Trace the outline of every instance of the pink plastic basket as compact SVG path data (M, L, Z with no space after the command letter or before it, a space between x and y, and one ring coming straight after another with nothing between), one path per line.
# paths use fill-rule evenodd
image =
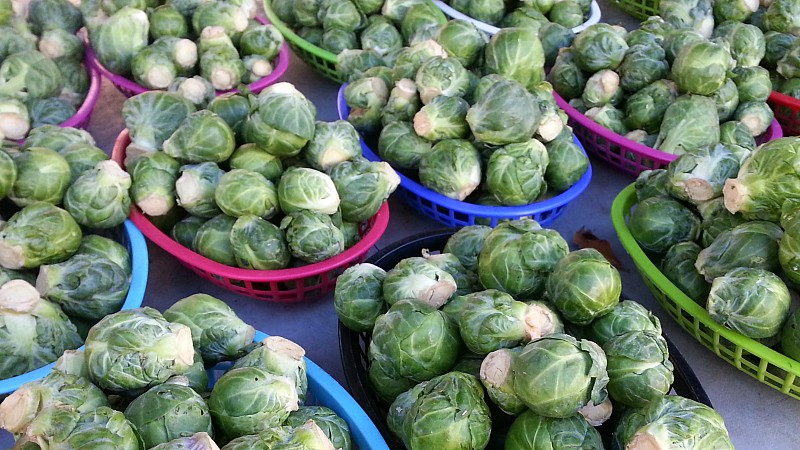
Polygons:
M88 64L100 71L101 74L112 82L119 91L127 97L131 97L149 90L135 82L123 76L112 73L100 63L90 43L86 44L86 56ZM287 71L289 64L289 49L285 41L278 55L272 62L274 67L273 72L265 77L255 82L248 85L252 94L258 93L266 87L275 83ZM239 92L238 89L223 91L217 91L217 95L221 95L229 92ZM255 19L264 24L270 24L268 20L259 17Z
M557 103L569 116L569 124L573 129L574 134L578 136L588 152L592 153L624 172L637 176L643 171L664 168L678 156L657 150L638 143L624 137L599 125L572 107L562 98L558 94L554 93ZM783 132L778 120L774 120L764 134L755 139L758 144L783 137Z
M383 234L387 227L389 219L389 208L385 202L376 215L360 224L359 229L361 239L357 244L338 255L325 261L297 268L274 270L253 270L237 268L218 263L202 256L179 244L151 223L148 219L135 205L131 206L130 220L154 243L177 258L180 262L203 278L224 288L242 295L263 300L279 302L296 302L318 297L334 290L337 277L347 268L364 261L369 250ZM112 159L124 167L125 151L130 142L129 132L126 128L118 136L112 149Z
M785 135L790 136L795 136L800 135L800 117L797 116L800 111L800 100L773 90L767 102L771 107L774 113L775 118L780 124Z

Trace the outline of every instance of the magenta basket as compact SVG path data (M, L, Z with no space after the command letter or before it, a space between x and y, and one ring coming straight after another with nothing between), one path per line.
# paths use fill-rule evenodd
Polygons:
M586 172L578 182L567 190L551 198L527 205L510 207L485 206L452 199L427 188L398 171L401 181L396 193L403 201L434 220L451 227L485 224L494 227L502 219L532 218L544 226L549 224L563 213L569 203L577 198L588 186L592 177L591 163ZM344 98L344 90L347 84L343 84L338 91L337 107L340 120L347 120L350 109ZM362 138L361 143L363 156L372 161L383 161L380 157L370 149ZM575 143L586 153L580 141L575 136Z
M237 268L215 262L179 244L153 224L135 205L131 206L130 219L148 239L175 257L185 266L203 278L219 286L242 295L263 300L279 302L296 302L318 297L333 291L338 276L348 267L363 262L368 252L383 234L387 227L389 219L388 203L384 203L376 215L359 225L360 241L342 253L325 261L296 268L273 270L254 270ZM129 132L126 128L118 136L112 149L112 158L124 168L125 151L130 142Z
M569 124L572 128L575 135L584 142L589 152L599 157L624 172L637 176L644 170L662 169L679 156L654 149L628 139L596 123L569 105L564 99L554 92L557 103L569 116ZM755 139L758 144L783 137L782 127L777 120L774 120L765 133Z
M111 81L120 92L127 97L130 97L150 90L123 76L112 73L101 64L98 59L90 44L86 46L86 57L88 64L96 69L105 77ZM256 94L268 86L274 84L287 71L289 64L289 49L285 41L278 55L272 62L274 67L273 72L265 77L253 83L249 84L250 92ZM238 88L225 91L217 91L216 95L221 95L230 92L239 92ZM257 17L256 20L263 24L269 24L270 22L263 18Z

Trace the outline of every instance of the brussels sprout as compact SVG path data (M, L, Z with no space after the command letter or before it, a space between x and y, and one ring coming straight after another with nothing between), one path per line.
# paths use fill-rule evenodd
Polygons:
M445 139L465 139L469 133L469 125L466 120L467 113L470 107L468 103L462 98L439 95L419 110L413 117L415 133L423 138L435 141Z
M799 284L798 267L795 261L798 255L798 242L797 240L800 235L800 229L798 226L798 211L799 205L797 200L791 199L784 202L781 215L780 224L784 230L784 234L779 243L779 250L778 257L782 268L789 282L795 284Z
M278 54L284 42L283 35L271 24L248 27L241 36L240 45L241 56L252 55L260 55L270 61L274 59Z
M603 346L608 362L607 370L609 379L607 387L609 395L613 400L629 406L638 407L643 407L661 398L669 392L674 379L673 366L669 359L669 355L666 341L660 334L649 331L631 331L606 342Z
M0 197L5 197L11 190L15 182L17 175L17 170L13 159L4 151L0 150Z
M311 167L318 170L326 171L340 163L361 155L360 140L358 134L351 124L346 121L341 120L333 122L327 122L317 121L313 138L309 141L305 148L306 159Z
M346 421L340 417L331 409L323 406L300 406L299 410L291 412L286 422L288 426L299 427L305 424L310 420L314 421L331 441L334 449L350 450L351 446L350 429Z
M588 110L584 113L585 115L596 123L618 134L623 135L627 134L629 130L627 128L624 122L624 113L610 104L606 104L601 107L595 107Z
M246 71L242 81L247 84L256 82L273 72L273 67L262 55L249 55L242 58Z
M82 25L82 18L80 10L70 2L62 0L33 0L28 6L27 18L33 32L40 35L44 32L54 29L61 29L71 34L75 34Z
M329 175L333 181L341 201L339 207L344 221L357 223L366 220L375 215L383 204L400 183L400 178L387 162L371 162L359 157L351 161L346 161L338 164L329 171Z
M442 95L454 97L463 97L467 92L469 85L469 79L467 71L456 58L445 58L434 56L424 61L417 71L415 81L423 104L428 104L436 97Z
M752 151L756 148L756 144L755 140L747 126L740 122L736 121L731 121L720 124L720 143L728 145L737 145L748 149Z
M364 29L359 36L360 44L360 48L367 50L373 50L382 56L394 50L402 48L403 44L403 38L397 28L389 21L375 21ZM355 45L347 48L358 48Z
M384 129L390 124L394 122L408 122L413 120L414 116L420 109L421 103L414 81L405 78L398 81L392 89L386 104L382 109L382 122Z
M310 168L292 167L285 171L278 185L278 195L280 207L285 214L290 214L306 210L316 211L325 214L334 214L339 207L340 199L332 179L325 173Z
M162 143L171 136L191 113L195 112L195 106L189 101L178 94L159 91L148 91L130 98L125 101L122 109L122 113L126 126L130 130L131 143L126 150L126 164L128 165L144 152L154 152L162 148Z
M158 450L217 450L219 448L208 433L204 431L200 431L188 436L188 432L182 435L167 442L161 443L151 448Z
M669 32L665 37L663 44L662 43L667 61L672 66L680 50L691 43L705 40L703 36L696 30L689 28L680 28Z
M565 99L570 99L579 98L584 91L587 80L586 76L574 60L574 50L570 47L560 51L550 72L548 78L557 93Z
M558 192L562 192L567 190L581 179L589 167L589 161L586 155L581 148L570 139L556 139L544 145L547 151L549 161L544 175L544 179L548 188Z
M457 289L457 285L452 275L435 264L421 257L413 257L402 260L392 269L387 274L383 283L383 295L387 303L392 305L403 299L415 299L432 305L437 308L441 307Z
M772 84L773 90L777 91L785 95L796 98L800 97L800 79L795 78L788 80L783 81L782 77L777 74L777 78L782 81L777 85L774 79L770 80ZM775 73L770 73L770 78L776 77Z
M720 122L723 122L731 118L731 117L740 103L739 91L734 80L728 77L725 84L720 89L710 96L715 103L717 110L717 115Z
M70 175L70 169L66 159L55 151L45 147L31 147L19 153L14 155L13 159L16 167L16 178L7 196L18 206L24 206L39 202L46 202L54 204L60 204L69 185Z
M661 263L661 272L686 295L702 306L704 306L707 298L710 285L695 267L695 263L702 248L694 242L687 241L675 244L669 249Z
M56 97L42 99L34 99L28 100L27 105L30 117L30 126L34 128L49 124L56 125L63 123L75 115L77 112L76 108L67 100ZM15 128L20 125L12 123L11 126ZM8 126L7 123L2 123L3 127ZM6 134L7 138L10 135ZM11 113L10 116L15 113Z
M599 450L604 448L600 433L588 423L584 418L577 414L566 418L551 418L542 416L531 411L526 411L515 419L510 428L506 437L506 447L510 450L518 450L550 447L554 449L574 449Z
M741 224L719 234L714 241L699 254L695 266L700 273L710 282L716 278L724 275L733 269L742 267L763 269L771 271L779 270L778 249L778 243L784 234L781 228L773 223L762 221L754 221Z
M164 216L175 204L175 185L180 169L180 164L172 158L164 153L147 153L141 156L134 166L131 174L132 180L130 195L134 203L146 214L152 216Z
M723 185L728 178L735 177L739 170L740 163L750 154L749 150L737 146L717 145L713 147L702 147L688 151L669 163L667 173L671 187L670 192L675 198L695 203L713 198L722 195Z
M450 57L454 58L465 67L470 67L474 65L482 52L488 41L486 34L481 31L471 22L457 19L449 21L438 30L434 38L436 42L442 46Z
M94 445L99 442L123 450L134 450L142 448L141 438L132 425L124 416L122 412L104 406L79 414L72 406L55 404L47 407L40 412L30 425L27 434L32 437L32 441L23 440L29 442L37 442L48 448L60 447L71 448L83 446Z
M187 21L181 13L175 6L169 4L165 4L148 11L149 25L149 35L152 40L158 39L164 36L171 36L181 38L185 38L189 37L189 29Z
M649 147L653 147L657 139L657 135L649 134L643 130L633 130L624 135L625 138L645 146Z
M658 196L644 199L638 203L637 207L631 215L629 225L632 234L636 241L645 251L657 254L665 254L674 244L685 241L696 241L700 234L700 219L687 207L672 199Z
M789 79L797 77L800 73L800 43L795 39L788 47L781 58L776 61L776 71L785 78Z
M505 206L520 206L535 202L538 197L544 193L547 187L544 177L549 161L547 149L539 140L532 139L526 142L517 144L509 144L493 152L486 167L486 181L488 190Z
M322 4L322 0L298 0L300 1L295 1L293 6L295 18L298 24L309 27L314 27L321 26L321 23L318 14Z
M0 98L0 114L2 114L0 122L0 135L5 139L24 139L31 127L31 121L39 119L39 109L34 102L40 102L40 99L33 99L28 101L30 108L20 100L9 96L2 95ZM37 113L37 117L31 117L31 112ZM31 111L35 106L37 111Z
M630 48L635 45L651 45L655 44L661 46L664 41L664 37L642 29L641 28L631 31L626 37L626 42ZM650 16L654 18L659 16Z
M65 350L78 348L82 342L74 326L58 306L41 298L35 288L23 279L15 279L4 283L0 287L0 354L2 358L0 364L0 378L4 379L20 375L55 361ZM2 421L7 424L14 419L13 415L9 417L4 415ZM1 412L7 407L0 407ZM19 331L25 329L25 334Z
M378 147L379 155L393 166L399 169L415 169L419 164L419 160L423 156L431 151L431 143L416 134L412 125L408 123L399 121L387 124L381 132L378 142Z
M486 236L478 258L478 274L482 285L488 289L498 289L520 298L533 298L542 293L545 286L546 276L568 252L568 244L555 230L543 229L533 219L522 219L499 224ZM512 266L508 261L516 261Z
M199 109L205 109L208 105L215 97L216 91L213 85L207 80L199 76L194 76L190 78L184 77L175 78L166 89L170 92L176 92L194 104Z
M290 252L294 257L310 263L317 263L330 258L344 251L345 247L344 237L342 233L331 221L330 216L309 210L305 210L285 216L280 224L281 230L285 231Z
M117 393L133 392L163 383L171 376L185 372L193 363L194 352L190 328L183 325L166 321L157 310L147 307L117 312L104 317L90 331L85 344L86 364L92 381L104 390Z
M550 299L568 321L580 325L586 325L594 319L607 313L618 303L621 289L621 283L619 273L598 251L591 249L583 249L570 253L559 260L547 278L547 292Z
M92 258L100 258L107 259L123 269L126 274L131 275L132 269L130 255L127 249L117 242L107 238L97 235L86 235L81 239L81 243L75 255L86 255Z
M113 14L105 21L97 25L95 30L91 35L92 46L101 64L111 72L120 75L124 75L131 72L131 63L134 56L148 44L149 21L146 13L139 9L126 6Z
M387 305L383 298L383 282L387 273L379 267L366 263L361 263L350 267L339 277L334 293L334 308L341 322L350 329L360 332L372 332L377 317L386 312Z
M504 413L511 415L517 415L528 409L522 401L513 391L513 365L516 358L522 347L509 348L501 348L490 353L482 360L479 370L479 377L486 390L489 397Z
M697 1L669 0L658 6L660 16L667 22L678 28L692 28L698 31L706 39L710 38L714 26L714 22L712 1Z
M207 109L220 116L231 128L234 132L238 141L243 141L242 134L242 129L245 121L250 111L250 102L247 97L237 92L223 94L211 99L207 105Z
M661 335L661 327L659 319L650 311L640 304L631 300L624 300L617 304L606 314L598 318L590 323L587 328L587 333L589 338L600 346L604 346L607 342L617 337L633 331L645 331Z
M765 40L763 32L754 25L746 24L736 24L725 34L724 38L730 45L730 49L731 57L735 60L738 67L744 67L757 66L761 60L765 55Z
M602 350L593 342L584 340L578 341L570 335L555 334L533 341L525 346L514 362L514 391L533 412L546 417L567 418L575 414L590 401L599 404L606 398L605 387L608 381L606 370L606 359Z
M573 43L575 63L583 70L593 73L605 69L615 70L622 62L628 47L624 38L611 25L600 23L588 27L577 35Z
M8 269L32 268L45 264L57 263L65 260L75 253L80 245L82 233L79 226L68 212L51 204L43 202L39 202L25 207L10 217L0 234L0 265Z
M779 333L789 315L790 297L788 289L781 279L773 273L760 268L740 267L714 279L708 299L707 308L712 319L719 324L753 338L768 338Z
M510 29L502 29L491 38L485 49L485 73L496 73L504 76L509 79L522 84L525 88L529 88L544 80L544 52L541 44L534 30L523 28L514 28Z
M774 71L777 67L778 61L782 59L787 52L795 38L793 34L770 31L764 34L765 44L765 54L760 63L763 68Z
M590 108L601 106L608 104L617 105L622 101L624 93L620 86L620 78L618 74L611 70L604 69L591 76L587 81L583 92L581 98L586 106Z
M449 237L442 252L455 255L466 269L470 271L477 271L478 267L478 256L482 248L484 241L492 229L489 227L480 225L464 226Z
M258 216L250 214L244 214L234 221L230 229L228 236L232 251L232 255L235 263L230 265L236 265L242 268L261 270L267 270L282 269L288 266L291 256L284 231L280 228ZM195 240L195 245L200 251L198 240L203 229L201 228L200 232ZM221 235L219 239L225 239Z
M174 81L177 76L178 72L177 68L168 54L155 47L150 46L143 49L136 53L131 62L131 69L135 81L139 84L148 89L165 89Z
M194 239L200 228L208 219L189 215L176 223L172 228L169 234L171 238L181 245L188 248L193 251L197 251L193 246Z
M280 158L270 154L259 147L255 144L246 144L237 148L232 154L228 161L231 169L245 169L256 172L262 175L270 181L276 183L283 172L283 165Z
M231 242L231 231L237 219L223 214L210 219L198 228L191 247L199 254L216 262L230 266L237 266L237 262Z
M295 156L313 136L315 127L316 107L301 93L288 83L277 83L266 88L259 94L256 106L257 110L251 113L244 126L244 133L248 141L255 143L269 152L277 156Z
M395 79L398 80L404 78L414 79L419 68L424 61L434 56L448 57L446 50L434 40L426 40L403 49L398 55L394 65Z
M216 206L229 216L238 217L246 214L250 214L265 218L270 218L276 214L279 209L277 192L274 184L259 173L245 169L234 169L218 176L216 188L213 192L213 196ZM213 210L207 212L211 218L215 215Z
M708 201L699 203L697 206L702 218L702 222L701 226L702 232L701 243L703 247L709 247L719 234L748 221L740 214L731 214L725 207L723 197L719 197Z
M429 153L422 156L419 163L419 178L423 186L445 196L457 200L462 201L477 188L481 180L481 166L479 153L468 141L459 139L446 139L435 144Z
M54 60L61 58L79 60L83 59L83 42L81 38L61 28L44 30L38 42L38 50L45 56Z
M751 101L740 103L733 115L731 119L741 122L750 129L751 135L755 137L763 134L769 127L774 119L774 115L772 109L764 102Z
M715 20L719 23L729 20L733 20L739 22L743 22L749 18L759 7L759 2L755 0L725 0L721 1L717 1L713 3L713 9Z
M570 47L575 39L575 34L570 28L558 23L544 23L539 30L539 36L545 55L545 66L549 67L553 66L559 53L560 49Z
M501 80L491 85L468 111L466 117L470 127L477 140L488 144L501 145L527 141L534 135L540 120L540 114L534 98L529 94L521 84L511 81Z
M298 409L298 398L294 380L288 377L275 375L260 367L250 366L228 370L216 383L211 393L208 403L219 441L225 442L243 435L255 434L280 425L285 421L290 412ZM234 391L239 395L229 395Z
M289 439L294 428L289 426L280 426L261 431L258 434L244 435L230 441L221 448L228 450L268 450L274 448L278 444L284 443Z
M691 94L709 95L720 89L726 82L726 71L731 68L730 64L731 56L729 51L723 46L710 41L701 40L686 44L677 54L671 68L671 76L681 90Z
M796 360L800 359L800 353L798 353L798 349L800 342L800 336L798 336L798 320L800 320L800 313L799 315L795 309L795 312L791 313L787 319L781 332L781 348L784 354Z
M709 145L716 145L719 141L719 119L716 105L710 98L699 95L683 95L670 104L665 111L655 148L668 153L680 155L691 149Z
M199 63L202 77L210 81L213 86L219 90L227 90L235 88L243 79L247 71L246 67L235 49L230 48L223 46L215 46L201 53Z
M573 28L581 25L584 21L584 14L582 8L577 2L571 1L560 1L555 3L548 13L549 19L553 22L561 25L567 28Z
M202 30L210 26L219 26L224 28L226 33L234 42L238 42L240 37L247 27L247 14L244 9L238 7L231 3L225 2L204 2L197 7L192 17L192 24L195 31Z
M636 45L629 48L626 53L625 57L620 65L617 69L620 75L620 86L626 91L634 93L639 91L644 87L656 81L666 77L669 69L669 65L665 59L665 52L660 46L654 45Z
M349 31L355 31L363 28L366 24L366 17L359 11L354 3L350 0L339 0L335 1L322 1L318 15L319 19L322 25L323 29L328 29L337 28Z
M76 179L67 190L64 197L64 207L76 220L81 225L92 228L111 228L121 224L128 218L131 201L128 190L131 186L131 178L129 174L121 169L117 163L111 160L98 162L94 169L85 172Z
M191 214L198 217L210 218L222 213L215 200L215 192L220 179L225 172L212 162L207 162L195 165L187 165L180 168L181 174L175 184L177 203Z
M456 283L457 287L456 291L453 295L465 295L473 292L477 283L477 279L476 275L473 271L469 271L462 265L457 256L447 253L431 254L427 249L423 249L422 254L425 259L433 264L437 267L452 275Z
M230 37L225 32L225 28L220 26L210 26L203 29L198 39L196 47L198 52L200 55L216 47L226 47L230 49L238 50Z
M337 55L336 69L346 75L348 82L352 83L363 77L365 72L372 67L378 67L385 66L387 63L382 56L373 50L362 50L353 48L340 51ZM409 75L413 78L415 72Z
M798 5L793 2L785 0L779 0L770 2L763 17L764 26L771 31L776 31L786 33L791 33L797 36L800 23L798 23Z

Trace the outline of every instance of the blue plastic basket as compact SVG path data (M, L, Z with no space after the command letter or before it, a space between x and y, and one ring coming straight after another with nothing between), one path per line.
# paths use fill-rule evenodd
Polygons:
M355 400L339 383L320 367L307 358L305 359L307 366L308 390L305 405L319 405L328 407L348 423L352 440L360 450L389 450L388 446L378 429L364 410ZM224 362L208 370L210 387L232 366L233 362ZM255 341L259 342L267 337L267 334L257 331L255 337Z
M592 177L591 163L586 172L578 182L567 190L551 198L527 205L510 207L486 206L469 203L452 199L429 189L400 173L400 185L395 192L401 199L412 207L440 223L453 227L473 225L481 219L490 221L490 226L495 227L499 219L517 219L525 217L532 218L545 227L563 213L569 203L578 197L588 186ZM347 120L350 109L344 98L344 90L347 84L343 84L338 91L337 108L340 119ZM362 139L361 143L363 156L372 161L382 161L380 157L370 149ZM586 155L583 144L575 136L574 141Z
M131 309L140 307L143 301L149 270L149 263L146 242L143 235L130 220L126 220L123 226L110 231L106 237L112 238L127 246L130 255L132 266L132 274L130 287L124 303L121 309ZM10 393L19 388L22 384L42 378L51 372L54 362L45 366L11 378L0 380L0 396Z

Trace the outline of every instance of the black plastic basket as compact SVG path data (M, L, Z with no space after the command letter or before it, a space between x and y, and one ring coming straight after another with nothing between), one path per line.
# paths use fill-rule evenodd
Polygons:
M388 408L379 402L369 386L367 376L367 350L371 336L367 333L350 330L339 322L339 343L346 384L351 394L366 412L379 430L392 450L407 450L402 441L392 434L386 423ZM433 251L441 251L445 245L447 240L459 228L449 228L436 231L415 235L394 243L369 257L365 262L373 264L386 270L390 269L403 259L420 255L423 248ZM673 391L678 395L712 406L709 398L690 366L666 335L664 336L668 344L670 359L674 366L674 376ZM492 439L487 449L502 448L501 439L497 439L493 428Z

